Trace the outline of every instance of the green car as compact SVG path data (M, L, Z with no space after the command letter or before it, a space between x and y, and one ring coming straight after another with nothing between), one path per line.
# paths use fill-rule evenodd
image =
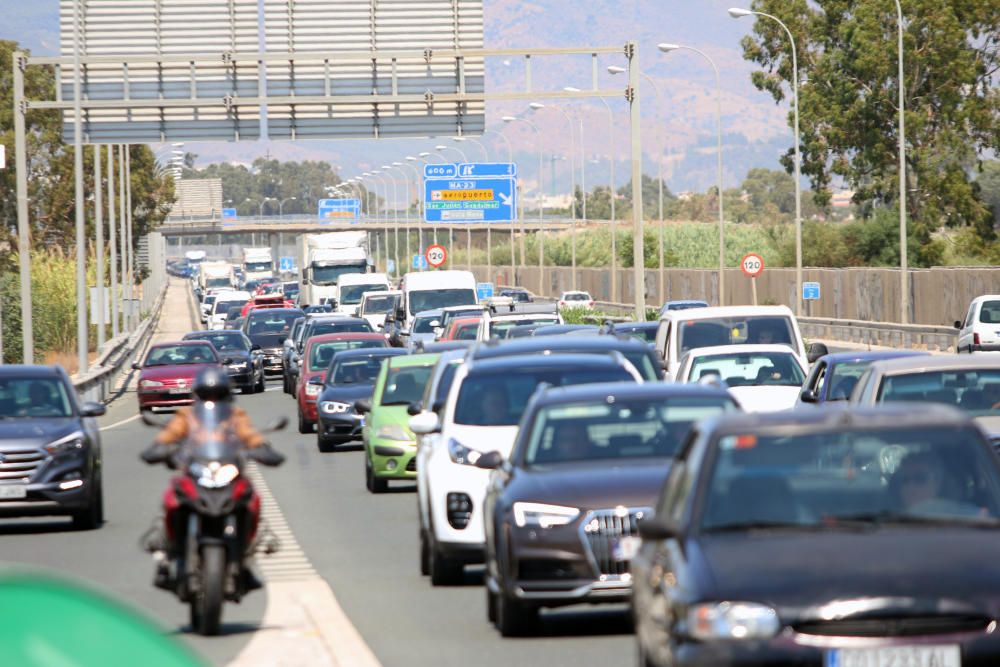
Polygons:
M389 358L383 365L376 381L369 414L366 416L362 434L365 446L366 486L371 493L380 493L387 490L389 480L407 480L416 479L416 439L407 425L411 416L408 409L411 404L420 401L440 354L419 354Z

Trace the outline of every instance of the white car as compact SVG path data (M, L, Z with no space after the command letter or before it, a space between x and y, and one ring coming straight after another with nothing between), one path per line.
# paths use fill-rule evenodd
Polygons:
M516 326L527 325L552 325L565 323L562 317L551 305L518 304L509 299L502 301L495 299L483 310L483 317L478 328L476 340L481 342L506 338L506 331Z
M424 411L410 419L410 428L420 439L417 457L418 506L420 521L420 559L422 572L430 574L433 585L453 584L461 579L465 563L483 563L485 539L483 505L491 471L478 468L476 463L482 454L495 451L506 457L510 455L521 416L530 399L540 385L558 386L610 382L641 382L638 371L618 353L606 355L527 355L468 362L455 367L454 376L447 398L437 411Z
M245 291L230 291L228 292L220 292L215 295L215 300L206 317L206 324L208 329L217 330L224 330L229 308L238 306L242 307L251 297L250 293Z
M584 291L568 291L561 294L558 303L558 309L569 308L574 308L579 307L591 309L595 307L595 301L589 293Z
M957 346L957 353L1000 352L1000 295L984 295L974 299L971 303L964 321L956 321L955 326L959 331Z
M375 331L384 330L384 326L387 315L393 314L401 297L401 292L397 290L382 290L365 292L357 309L356 316L366 319Z
M692 383L699 382L710 376L715 376L728 387L730 393L746 412L772 412L795 408L808 370L799 357L786 345L762 345L752 344L720 346L692 349L686 353L681 362L675 380L681 383Z

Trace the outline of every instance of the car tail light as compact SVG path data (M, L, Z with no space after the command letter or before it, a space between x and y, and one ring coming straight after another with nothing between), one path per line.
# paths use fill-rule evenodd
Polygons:
M973 340L973 344L976 345L980 345L980 337L979 333L974 333Z
M588 302L589 307L591 307L595 306L595 302L592 300Z

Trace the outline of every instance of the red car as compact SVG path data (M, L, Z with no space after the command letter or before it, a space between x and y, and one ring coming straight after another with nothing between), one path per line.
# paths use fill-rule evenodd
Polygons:
M310 384L310 380L324 377L335 353L342 351L363 348L385 348L389 346L382 333L341 333L313 336L307 341L300 359L302 366L299 373L295 393L298 405L299 433L313 433L318 418L316 401L323 388L321 384Z
M467 317L452 320L447 331L440 338L441 341L456 341L463 340L476 341L478 330L481 317Z
M287 299L281 294L270 294L268 295L256 296L249 300L243 307L241 314L244 318L252 310L270 308L270 309L285 308L291 308L295 307L293 302Z
M218 366L229 360L221 360L212 344L207 341L185 341L182 342L159 344L151 348L142 364L133 364L133 368L140 371L137 394L140 411L159 408L170 409L193 404L192 390L195 378L205 367Z

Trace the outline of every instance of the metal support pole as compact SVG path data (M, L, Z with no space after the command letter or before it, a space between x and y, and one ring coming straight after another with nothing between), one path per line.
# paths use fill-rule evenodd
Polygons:
M601 97L602 101L607 109L609 116L609 134L611 150L610 161L610 193L609 191L611 214L611 299L614 303L617 299L617 237L616 194L615 190L616 176L616 165L617 149L613 111L608 101Z
M493 282L492 272L492 262L491 245L492 241L491 226L487 224L486 234L487 240L486 247L487 269L487 282Z
M75 215L76 273L77 341L78 374L84 373L88 370L89 332L87 309L85 212L84 206L85 198L83 176L83 141L82 134L80 41L81 23L79 0L73 0L73 96L74 168L75 194L74 211Z
M470 272L472 269L472 231L471 226L467 226L467 268Z
M20 290L22 327L23 364L34 364L34 344L33 331L31 282L31 252L29 227L25 117L25 107L23 77L26 64L26 55L16 51L13 55L13 68L15 147L19 263L20 273Z
M126 176L125 167L125 152L124 145L118 144L119 190L119 227L121 278L122 320L122 332L127 333L131 332L128 316L129 312L128 295L128 276L127 227L125 185Z
M642 159L640 102L639 85L640 73L637 46L634 42L629 42L626 47L629 63L631 154L633 226L633 255L635 290L635 319L639 322L645 322L644 237L642 190Z
M108 171L108 202L109 224L109 260L111 311L112 338L119 336L119 303L118 280L118 263L116 217L116 209L114 170L114 145L107 145Z
M95 214L94 218L96 235L96 275L97 343L99 348L105 343L106 337L104 277L104 229L103 206L103 182L101 165L102 159L100 145L95 145L93 149L94 155L94 186Z
M903 14L899 0L896 0L897 16L898 50L897 58L898 72L898 112L899 136L898 140L899 156L899 211L901 302L901 323L905 324L909 323L910 299L908 265L908 246L907 219L905 140L905 97L903 37Z
M539 252L539 295L546 296L544 277L544 233L543 229L544 219L544 189L543 185L544 163L544 151L539 151L538 199L539 203L539 227L537 232L537 236Z
M454 227L449 225L448 230L448 248L447 253L450 259L453 254L455 249L454 240ZM451 263L449 260L449 267Z

